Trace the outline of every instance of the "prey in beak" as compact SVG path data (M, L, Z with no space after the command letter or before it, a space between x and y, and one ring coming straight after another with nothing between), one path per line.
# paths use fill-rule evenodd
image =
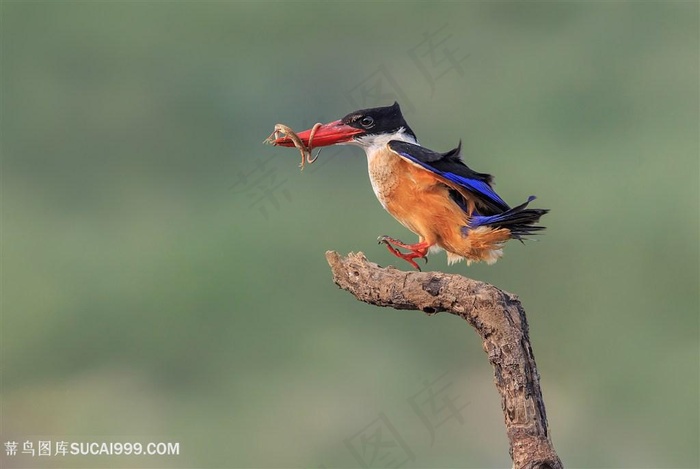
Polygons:
M351 141L356 134L362 133L361 129L354 128L345 124L340 120L325 124L317 123L310 129L297 133L287 126L281 124L277 124L273 132L264 142L277 146L297 147L301 154L301 158L300 168L304 168L305 163L312 164L318 157L318 153L314 158L311 152L313 148L345 143Z
M341 120L337 120L326 124L316 124L310 129L296 133L292 133L285 132L284 136L276 136L270 143L277 146L282 146L291 147L300 142L309 149L337 144L351 142L354 136L364 131L346 124ZM294 136L296 136L299 142L295 142Z

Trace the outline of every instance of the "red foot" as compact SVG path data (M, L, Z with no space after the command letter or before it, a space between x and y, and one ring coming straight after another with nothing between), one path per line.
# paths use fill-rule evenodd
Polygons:
M378 238L378 243L384 243L392 254L407 261L415 268L420 271L422 270L413 259L418 258L423 258L427 264L427 255L430 245L426 242L422 242L410 245L385 235ZM393 245L410 250L411 252L407 253L403 253L396 249Z

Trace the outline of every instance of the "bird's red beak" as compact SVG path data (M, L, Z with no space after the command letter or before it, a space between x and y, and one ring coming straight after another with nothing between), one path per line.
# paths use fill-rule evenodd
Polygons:
M311 144L314 148L348 142L352 140L353 136L362 133L364 131L345 124L338 120L317 127L312 139ZM276 145L290 147L294 146L293 141L287 136L283 136L275 139L272 144ZM302 141L305 146L309 147L309 140L312 133L312 128L296 134Z

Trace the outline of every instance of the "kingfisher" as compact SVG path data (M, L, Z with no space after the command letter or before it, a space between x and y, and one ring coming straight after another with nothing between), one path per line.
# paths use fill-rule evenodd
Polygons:
M461 140L457 147L444 153L431 150L420 145L414 132L405 121L398 102L390 106L363 109L352 112L341 119L297 133L296 137L308 147L320 147L334 145L353 145L361 147L366 152L370 182L377 198L385 210L404 226L418 236L418 242L409 244L385 235L378 238L378 242L386 245L390 252L420 270L415 258L427 261L427 254L446 250L448 265L465 259L467 264L480 261L492 264L502 256L504 243L510 239L523 240L545 228L536 224L548 210L528 208L534 197L515 207L510 206L493 190L493 175L474 171L464 163L461 154ZM275 139L272 144L290 147L295 145L293 139L286 135Z

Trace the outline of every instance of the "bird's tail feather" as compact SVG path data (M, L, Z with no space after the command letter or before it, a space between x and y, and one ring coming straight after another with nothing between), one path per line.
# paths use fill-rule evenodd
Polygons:
M488 216L474 215L470 220L468 228L469 230L484 226L494 228L505 228L509 230L513 239L521 240L525 237L546 229L542 226L535 226L541 217L549 211L548 209L527 209L529 203L535 200L536 196L530 196L526 202L518 206L498 214Z

